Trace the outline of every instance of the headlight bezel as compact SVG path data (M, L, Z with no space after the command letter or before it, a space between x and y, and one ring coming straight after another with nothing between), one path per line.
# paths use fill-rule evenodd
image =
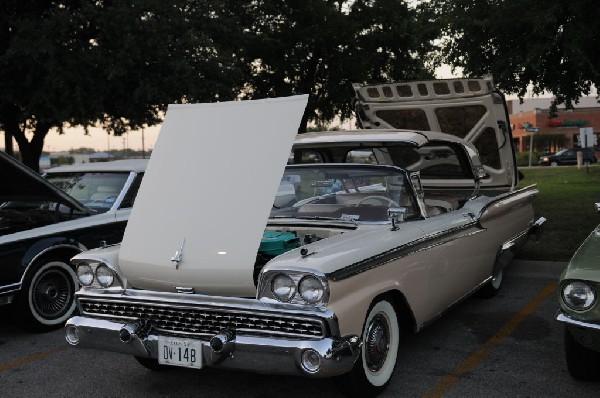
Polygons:
M260 274L257 292L257 299L268 302L274 302L284 304L293 304L314 307L325 307L328 303L330 294L329 283L325 275L314 270L302 269L295 269L293 270L269 270ZM285 301L278 298L274 293L272 288L274 280L281 275L287 277L294 283L294 293L289 300ZM322 288L322 293L319 295L318 300L306 300L300 292L300 285L303 280L317 281Z
M562 283L560 292L561 300L567 308L577 312L584 312L589 310L594 307L598 299L596 288L593 283L583 280L567 280ZM579 289L579 295L583 294L588 297L582 298L584 297L575 298L574 296ZM583 302L579 303L575 300L583 300Z
M118 273L112 265L104 261L88 259L84 260L78 259L72 263L76 268L77 279L83 289L98 289L121 290L125 289L122 280ZM89 284L83 284L79 276L80 272L80 268L88 268L92 270L93 276L92 282ZM110 283L101 283L101 279L98 275L98 269L105 273L103 276L110 276Z

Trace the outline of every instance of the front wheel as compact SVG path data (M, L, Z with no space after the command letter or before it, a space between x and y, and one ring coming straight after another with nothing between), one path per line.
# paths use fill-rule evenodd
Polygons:
M77 307L74 299L74 295L79 286L75 271L64 261L50 261L34 264L24 281L19 302L19 311L28 325L39 331L45 331L57 328L63 325L66 320L71 317Z
M395 308L389 301L383 299L372 305L365 322L362 336L363 344L361 348L361 353L351 372L340 378L340 387L347 396L365 397L375 396L383 391L391 379L397 360L399 344L402 337L402 333Z
M564 328L564 338L565 356L569 373L573 378L586 381L597 380L600 378L600 354L578 343L569 331L567 327Z

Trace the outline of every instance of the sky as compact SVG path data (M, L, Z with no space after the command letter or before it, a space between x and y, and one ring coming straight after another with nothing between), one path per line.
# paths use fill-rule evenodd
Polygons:
M46 137L44 144L44 151L53 152L67 151L83 147L92 148L100 152L107 152L110 150L130 149L135 150L148 150L154 148L155 143L159 133L160 125L143 129L143 141L142 138L142 130L131 131L123 136L118 137L111 135L109 136L106 131L100 128L90 128L87 136L82 128L77 127L64 129L64 134L60 135L56 130L51 130ZM142 149L142 140L144 147ZM17 149L16 143L14 148Z

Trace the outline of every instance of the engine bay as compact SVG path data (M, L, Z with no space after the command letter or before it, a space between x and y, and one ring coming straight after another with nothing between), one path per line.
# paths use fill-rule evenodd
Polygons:
M284 227L278 226L276 227L267 227L263 233L256 259L253 276L255 286L257 285L259 273L268 261L291 250L319 241L323 239L343 233L343 230L328 228L317 228L313 226L307 227Z

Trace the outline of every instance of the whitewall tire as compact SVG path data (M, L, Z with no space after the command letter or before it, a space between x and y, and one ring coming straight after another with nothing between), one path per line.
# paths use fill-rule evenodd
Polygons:
M76 309L76 304L73 297L79 286L77 277L73 269L66 263L62 261L49 261L35 264L24 282L20 299L20 308L27 323L39 330L49 330L62 326L66 320L70 318Z
M340 387L348 396L367 397L374 396L382 392L391 379L397 360L399 344L403 336L397 313L390 301L383 299L374 303L371 307L366 318L361 338L363 342L360 355L352 371L341 379Z

